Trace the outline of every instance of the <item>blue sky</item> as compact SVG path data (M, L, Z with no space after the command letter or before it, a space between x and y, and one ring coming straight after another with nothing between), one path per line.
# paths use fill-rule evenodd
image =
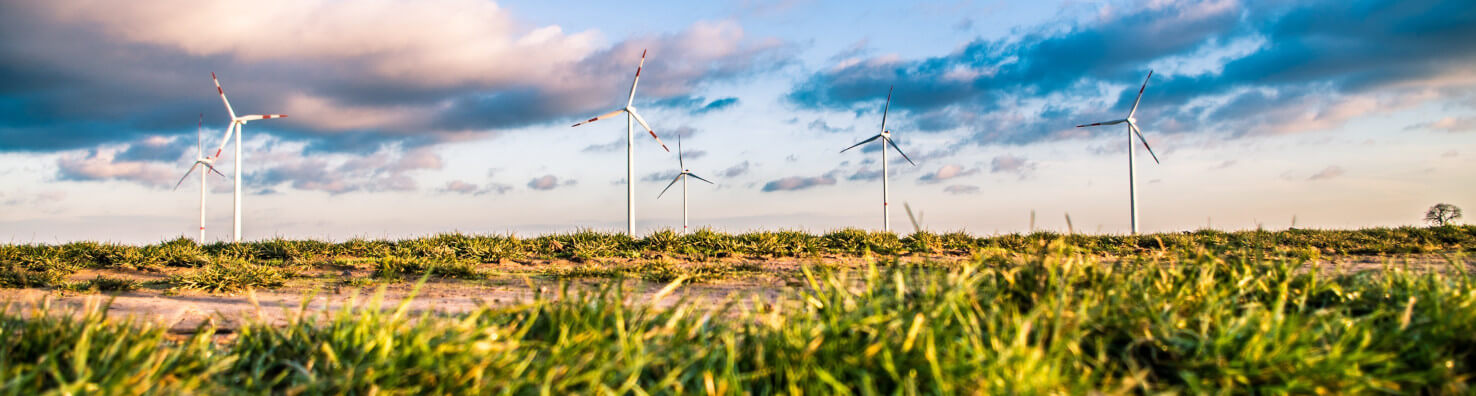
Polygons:
M1025 231L1033 209L1039 228L1064 230L1067 212L1080 232L1122 233L1127 230L1126 136L1120 128L1078 129L1073 125L1123 117L1148 70L1155 70L1137 117L1162 164L1137 149L1141 225L1145 231L1289 227L1352 227L1415 224L1434 202L1476 206L1476 45L1476 9L1461 1L1029 1L859 2L777 1L601 3L457 0L344 2L320 1L264 2L245 14L231 2L167 0L127 3L62 0L0 3L0 238L18 242L90 240L150 242L195 232L199 184L192 178L176 192L169 189L191 162L197 116L204 113L206 146L218 146L227 118L208 77L217 72L238 113L287 113L291 118L250 123L245 131L245 237L390 238L449 232L534 234L588 228L616 230L624 226L624 132L618 118L570 129L569 124L619 107L642 49L650 52L635 104L669 146L682 134L691 170L719 183L690 185L692 224L727 230L881 228L877 148L837 152L877 132L887 88L896 87L888 125L917 166L891 156L892 225L909 230L901 202L919 210L928 229L984 234ZM680 226L680 196L655 197L677 170L675 155L636 135L637 213L641 232ZM210 179L208 238L229 238L229 179Z

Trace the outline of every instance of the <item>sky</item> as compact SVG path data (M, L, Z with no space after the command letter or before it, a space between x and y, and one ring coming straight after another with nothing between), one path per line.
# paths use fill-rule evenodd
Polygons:
M574 128L569 125L622 107L643 50L648 54L633 104L672 151L680 135L688 169L717 184L688 184L691 225L730 231L882 228L880 145L841 151L879 132L887 91L893 91L886 127L916 165L888 155L892 229L911 232L904 202L927 229L991 235L1040 229L1081 233L1128 233L1128 144L1135 148L1140 226L1145 233L1214 229L1350 228L1420 224L1426 208L1439 202L1475 208L1476 204L1476 7L1458 0L1167 1L820 1L792 0L583 2L454 0L261 1L247 10L230 1L0 0L0 241L54 244L78 239L145 244L197 233L200 183L194 175L173 189L195 158L198 132L208 153L221 145L229 117L208 77L215 72L238 114L289 114L289 118L250 122L243 130L243 238L403 238L450 232L531 235L589 229L617 232L625 227L625 133L617 117ZM639 129L634 137L638 233L681 227L681 191L658 195L679 171L677 159ZM230 240L232 181L213 174L207 181L207 241ZM1076 128L1079 124L1124 118L1151 69L1136 119L1158 162L1120 127ZM228 147L217 168L231 175L234 147Z

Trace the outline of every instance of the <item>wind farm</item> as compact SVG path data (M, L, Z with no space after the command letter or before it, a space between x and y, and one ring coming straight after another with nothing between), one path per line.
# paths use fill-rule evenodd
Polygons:
M61 1L0 3L0 233L0 394L1466 394L1476 378L1475 228L1462 217L1476 191L1476 119L1472 16L1465 3L1447 0L1267 3L1112 0L1105 2L659 2L615 13L587 4L453 0L260 4L248 12L221 1L75 4ZM906 223L894 229L891 206L900 200ZM612 118L626 118L626 135L610 135Z

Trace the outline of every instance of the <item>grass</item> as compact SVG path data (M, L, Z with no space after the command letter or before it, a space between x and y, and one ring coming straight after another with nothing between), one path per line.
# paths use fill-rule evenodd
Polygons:
M666 283L681 279L688 283L708 282L744 274L755 274L761 271L762 267L754 263L727 264L723 263L701 263L683 264L664 259L642 261L630 264L606 263L590 263L568 266L549 267L538 270L537 275L555 279L619 279L632 278L655 282Z
M443 278L468 279L479 279L484 278L483 274L476 270L474 265L466 262L448 261L433 259L394 257L386 257L374 263L375 269L371 277L386 280L399 280L408 275L413 277L423 275L430 275Z
M707 394L1046 393L1468 393L1476 367L1476 282L1457 258L1449 271L1411 271L1393 265L1379 272L1327 273L1302 269L1300 260L1253 249L1102 262L1088 248L1059 242L1013 257L986 254L957 266L869 266L856 273L803 270L805 286L779 301L735 298L723 304L681 300L674 285L651 297L629 298L615 281L593 292L562 291L559 298L538 297L514 306L480 308L464 314L410 314L407 304L385 311L377 301L351 305L326 316L300 314L285 325L247 323L229 341L211 342L210 329L187 339L170 339L156 325L106 319L104 307L92 307L74 315L0 313L0 378L0 393L336 393L447 394L526 393L703 393ZM664 309L651 304L661 299L679 300Z
M397 241L355 239L343 242L275 239L254 242L198 244L184 237L145 247L82 241L63 244L0 244L0 287L67 288L64 278L83 269L113 269L169 272L182 288L232 292L245 287L277 287L271 276L245 274L272 272L256 267L228 271L220 266L249 263L286 272L371 268L378 280L393 281L417 277L428 272L445 279L483 279L491 272L478 266L561 262L575 265L527 268L528 272L555 278L598 278L631 277L663 282L681 277L696 282L749 273L728 268L736 261L796 258L826 265L824 261L840 258L893 259L900 257L950 257L956 260L979 255L1013 257L1060 241L1080 253L1108 260L1215 253L1226 257L1254 252L1257 256L1305 260L1335 255L1390 255L1476 251L1476 226L1380 228L1353 230L1216 231L1212 230L1134 236L1063 234L1044 232L979 237L960 232L943 233L921 232L905 235L846 228L818 234L795 231L765 231L729 235L704 228L685 235L666 229L641 238L589 230L527 238L510 235L445 234ZM263 280L232 284L232 271Z
M79 282L68 283L63 286L63 289L77 292L90 292L113 293L133 291L139 288L142 284L137 281L129 279L107 277L99 275L95 278Z
M1024 251L1061 240L1094 255L1125 256L1160 250L1206 250L1220 252L1256 248L1304 258L1333 254L1371 255L1476 250L1476 226L1375 228L1352 230L1217 231L1213 230L1139 235L1066 235L1047 232L976 237L962 232L942 233L923 232L906 235L851 229L836 230L819 235L795 231L764 231L729 235L704 229L683 235L667 229L636 240L623 234L588 231L523 239L515 236L450 234L396 241L356 239L337 243L309 240L276 239L241 243L220 242L203 245L181 238L154 245L138 246L79 242L57 245L31 244L0 244L0 265L18 265L32 271L51 269L73 271L83 268L108 268L143 269L169 267L196 268L223 261L270 261L288 264L327 263L347 259L382 259L392 257L462 263L524 262L534 260L652 259L662 257L679 257L695 261L731 257L755 258L935 254L964 256L986 249Z
M173 288L187 290L197 290L215 293L224 293L237 292L255 288L272 288L282 286L290 276L289 272L278 267L242 262L221 264L211 264L194 271L168 277L168 282Z

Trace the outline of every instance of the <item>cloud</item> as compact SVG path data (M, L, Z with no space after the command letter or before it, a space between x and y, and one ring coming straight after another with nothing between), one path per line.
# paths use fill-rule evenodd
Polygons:
M1458 156L1459 155L1458 151L1454 150L1448 150L1450 151L1443 152L1440 157L1447 158L1453 158Z
M265 143L261 148L248 151L245 156L250 159L245 176L246 182L258 193L269 190L277 191L284 184L301 191L321 191L336 195L354 192L401 192L418 190L418 185L411 175L423 171L444 169L443 159L428 147L405 149L397 147L385 147L368 154L346 154L310 153L304 144L265 139Z
M972 194L976 194L980 192L980 187L971 185L963 185L951 185L944 188L943 191L947 193L957 195Z
M713 111L720 110L735 106L739 104L739 99L735 97L727 97L712 101L702 107L695 112L697 114L701 114Z
M693 115L699 115L714 111L721 110L738 105L740 101L738 97L726 97L708 101L705 97L699 96L679 96L659 100L652 102L652 106L684 110Z
M1235 165L1238 162L1235 160L1227 160L1211 167L1211 170L1221 169L1225 169Z
M444 193L468 194L478 196L488 194L494 194L501 195L511 190L513 186L490 182L483 187L481 187L476 184L460 180L451 180L443 187L437 190Z
M670 171L662 171L650 173L638 179L643 182L668 182L674 179L681 171L672 170Z
M550 174L532 179L527 185L530 189L545 191L554 189L560 186L571 186L578 183L574 180L565 180L561 182L556 176Z
M836 184L836 179L829 175L823 175L811 177L792 176L771 181L767 183L762 187L761 191L765 192L784 191L794 191L808 189L812 187Z
M585 147L582 152L592 153L599 152L613 152L625 146L626 142L624 138L618 138L612 142L601 144L592 144Z
M148 162L119 160L112 151L91 151L81 156L69 155L59 158L57 162L59 180L74 181L127 181L154 187L169 187L176 182L177 172L167 167Z
M293 117L255 124L247 132L307 142L314 151L371 152L384 145L421 146L493 136L506 130L603 113L627 93L629 80L643 49L650 49L645 74L661 77L641 81L641 100L689 97L707 85L740 79L790 65L798 47L773 38L750 37L735 20L700 21L666 34L632 36L606 46L597 31L567 32L557 25L535 26L494 3L478 0L393 0L347 4L330 0L313 0L262 4L243 14L235 2L167 0L138 4L61 0L52 2L4 2L0 8L0 120L1 151L53 152L130 141L147 135L184 136L193 131L196 111L207 105L210 124L223 125L223 113L206 77L215 70L237 111L255 113L286 113ZM737 98L720 98L701 105L702 112L730 108L739 102ZM157 73L162 66L182 73ZM218 15L233 15L226 23Z
M1339 177L1346 173L1344 169L1338 166L1329 166L1309 177L1307 180L1324 180Z
M734 178L748 173L750 169L750 162L745 160L743 162L736 164L717 173L718 177L729 178Z
M1414 130L1421 129L1436 130L1448 132L1464 132L1476 130L1476 117L1459 118L1451 117L1444 117L1436 121L1411 125L1405 128L1405 130Z
M807 126L811 130L828 133L834 133L849 132L855 129L853 127L846 127L844 128L832 126L822 119L816 119Z
M978 173L978 168L966 169L962 165L953 164L941 166L937 171L923 175L918 180L924 183L934 183L959 177L969 176Z
M117 159L123 161L155 161L162 162L179 160L188 156L185 147L180 146L177 141L182 139L154 135L146 137L130 144L128 148L117 155Z
M476 192L479 188L476 184L468 183L461 180L452 180L439 190L439 191L466 194L471 194Z
M880 169L859 169L846 178L850 181L866 181L877 180L881 178L882 173Z
M1011 173L1020 175L1023 179L1028 173L1035 171L1036 165L1025 158L1006 154L994 157L991 161L990 173Z
M1286 133L1334 128L1357 116L1462 96L1476 86L1476 76L1467 67L1476 57L1476 15L1460 0L1375 0L1294 2L1213 0L1190 2L1152 2L1143 7L1100 6L1097 16L1073 21L1068 15L997 39L977 39L957 46L951 53L911 60L891 55L841 60L802 79L786 95L786 100L804 109L878 112L888 86L896 85L892 106L922 131L962 130L971 134L967 141L982 144L1022 144L1119 132L1115 129L1078 130L1074 124L1122 117L1132 105L1139 85L1150 67L1158 69L1145 95L1138 115L1148 133L1217 132L1235 136L1263 133Z

